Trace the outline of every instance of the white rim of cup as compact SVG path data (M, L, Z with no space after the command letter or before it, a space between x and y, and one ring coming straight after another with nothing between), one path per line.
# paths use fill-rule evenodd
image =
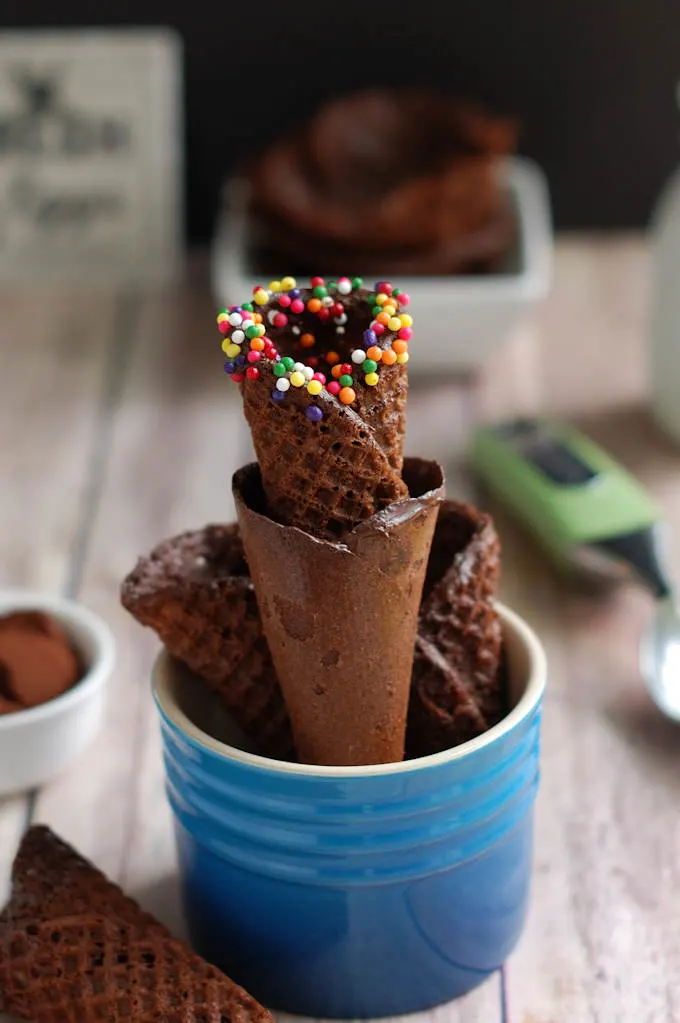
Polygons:
M516 634L527 652L529 664L529 677L524 693L516 705L501 721L482 734L449 750L419 758L395 763L363 766L332 766L300 764L276 760L241 750L214 738L194 724L172 698L169 683L169 672L161 672L158 667L171 656L164 649L156 660L153 672L153 688L156 701L161 712L177 729L196 744L222 757L259 770L303 776L344 778L395 775L443 765L462 758L493 743L511 730L524 719L537 704L545 688L547 673L547 663L542 645L531 627L518 615L500 602L496 602L495 606L505 626Z
M4 715L0 715L0 735L17 727L43 720L68 709L82 700L112 672L115 662L115 641L111 631L103 619L74 600L32 591L6 589L0 591L0 616L16 611L31 610L40 611L50 614L68 629L70 623L89 633L93 646L92 661L86 673L70 689L40 705L23 709Z

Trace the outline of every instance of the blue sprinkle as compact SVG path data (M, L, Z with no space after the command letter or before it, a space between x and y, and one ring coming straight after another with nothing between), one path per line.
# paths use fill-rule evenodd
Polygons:
M318 422L322 420L324 416L323 411L316 405L311 405L307 406L306 412L306 416L310 421L314 422Z
M283 401L285 397L285 392L275 389L271 393L272 399L278 402Z
M372 329L366 329L363 334L363 343L365 348L367 349L373 346L377 343L377 336Z
M224 364L224 372L230 375L235 372L235 365L233 361L226 361Z

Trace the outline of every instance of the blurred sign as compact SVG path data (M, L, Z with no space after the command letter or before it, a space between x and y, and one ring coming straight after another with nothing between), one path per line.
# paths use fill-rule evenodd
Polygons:
M174 274L179 262L182 244L181 47L171 30L114 30L70 30L0 33L0 283L40 278L163 280Z

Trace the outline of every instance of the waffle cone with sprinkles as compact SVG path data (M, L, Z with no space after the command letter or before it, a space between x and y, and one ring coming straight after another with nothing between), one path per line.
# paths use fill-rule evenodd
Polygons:
M146 556L141 558L122 583L121 603L141 624L154 630L172 656L181 661L207 682L240 727L257 742L258 753L278 759L292 758L293 750L292 735L284 703L263 632L253 585L248 573L237 525L208 525L200 530L183 533L159 544Z
M293 277L271 282L268 288L256 288L251 301L222 311L218 319L226 357L225 370L241 388L245 414L250 427L270 514L283 524L297 526L321 537L334 539L388 505L409 495L401 478L407 384L408 345L412 334L412 320L407 311L409 296L386 282L380 282L373 291L366 290L361 279L342 277L332 283L313 276L311 288L299 289Z
M100 1023L104 1020L123 1019L138 1023L274 1023L270 1014L254 999L215 967L201 959L65 843L44 827L32 827L23 840L13 868L11 900L0 916L0 1010L35 1023Z
M407 750L410 757L423 756L453 747L482 733L500 720L506 711L503 674L501 622L493 604L500 571L500 544L490 517L469 505L453 501L445 501L440 511L431 552L419 616L408 723Z

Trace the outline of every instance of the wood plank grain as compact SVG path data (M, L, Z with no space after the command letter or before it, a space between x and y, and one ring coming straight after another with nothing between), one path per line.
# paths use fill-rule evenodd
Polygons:
M544 713L543 780L538 805L533 908L524 938L506 973L510 1023L559 1023L585 1019L600 1023L663 1023L678 1019L677 964L680 960L680 915L676 778L680 760L677 730L658 715L645 696L636 666L636 643L651 606L646 594L629 588L597 597L558 579L526 537L500 513L497 518L504 545L505 594L536 626L546 646L550 665L550 685ZM679 455L656 435L640 405L644 398L645 250L638 240L590 243L566 242L558 249L556 289L540 316L534 362L528 368L536 388L526 409L572 417L644 478L663 502L676 528L680 525ZM492 367L479 393L484 418L496 418L526 403L526 381L496 376Z
M112 338L110 327L115 318L116 301L112 296L45 291L39 303L34 295L19 291L1 296L0 347L3 353L3 395L0 407L0 479L3 483L0 504L0 561L3 571L3 585L52 592L67 592L73 562L85 523L84 517L100 408ZM11 861L29 814L26 798L0 801L0 904L4 899Z

